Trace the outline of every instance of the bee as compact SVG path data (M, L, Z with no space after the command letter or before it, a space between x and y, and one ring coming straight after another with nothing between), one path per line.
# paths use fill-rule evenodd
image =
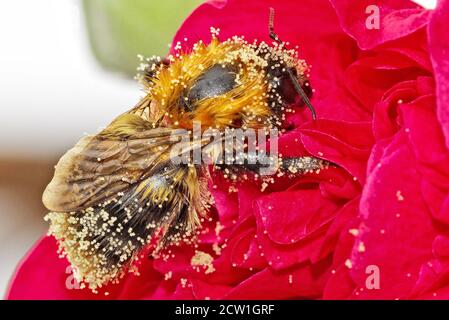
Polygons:
M230 129L280 129L291 104L308 106L315 120L315 111L310 101L312 91L307 75L308 67L295 50L288 50L273 30L274 11L270 9L269 30L273 45L262 42L249 43L239 36L220 42L214 29L209 45L198 41L188 53L179 51L165 59L151 59L142 64L139 79L146 94L134 108L119 116L99 134L84 137L58 161L53 178L43 193L43 203L50 212L46 217L50 224L49 233L57 239L61 250L74 268L77 279L94 290L110 282L116 282L128 271L132 270L142 251L156 238L158 249L183 241L191 241L201 221L213 203L208 187L210 169L221 171L230 179L257 172L263 165L246 160L238 164L219 162L216 150L223 145L223 131ZM281 159L277 157L276 171L296 175L319 170L328 166L326 161L312 157L304 157ZM200 138L195 144L172 138L181 130L191 136L194 123L200 123L200 131L213 128L220 136L213 144L208 138ZM190 156L199 150L208 154L214 164L194 163L173 163L173 151L179 144L175 156Z

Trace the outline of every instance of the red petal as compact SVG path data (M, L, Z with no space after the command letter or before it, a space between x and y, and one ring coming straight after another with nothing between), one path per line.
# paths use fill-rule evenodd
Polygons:
M302 266L281 272L277 272L268 268L263 270L249 278L230 291L225 299L281 299L304 298L319 298L321 294L324 284L329 274L325 263L314 268L307 264Z
M102 290L102 294L95 295L88 289L77 289L78 285L74 279L72 274L72 270L66 259L59 258L57 252L58 248L56 242L53 237L43 237L35 246L22 261L17 270L11 282L6 298L15 300L18 299L57 299L103 299L107 298ZM117 286L111 286L111 293L108 297L113 297L118 293Z
M449 152L445 146L444 137L434 111L435 99L434 95L427 95L417 99L412 103L406 104L401 107L404 119L404 124L408 131L410 136L410 141L419 164L418 169L422 178L421 186L422 194L433 216L440 221L449 224L449 209L448 205L449 201Z
M309 236L333 219L336 208L335 204L322 198L319 190L302 190L300 191L276 193L260 198L257 202L258 213L270 240L277 244L293 244Z
M447 31L447 22L449 19L449 0L439 0L437 9L433 13L428 27L429 45L429 49L434 70L437 87L437 97L438 117L444 132L447 147L449 148L449 66L447 61L449 54L449 49L448 45L449 41L449 35Z
M372 140L371 124L367 122L352 123L340 121L318 120L304 126L300 129L302 141L307 150L316 157L328 160L340 166L348 171L353 176L363 183L365 177L366 165L373 139Z
M427 262L432 256L431 247L436 231L429 216L428 210L421 196L420 185L420 180L413 154L408 144L404 132L397 134L394 139L383 147L383 152L370 171L363 193L360 206L362 222L360 229L360 234L356 239L351 259L352 265L350 272L360 290L364 288L367 277L365 270L368 265L376 265L380 271L380 289L357 291L358 298L383 298L387 299L400 298L410 295L422 264Z
M367 19L375 12L371 8L373 1L369 0L360 0L356 1L348 0L331 0L337 12L342 28L356 40L361 49L371 49L376 46L405 36L425 26L428 21L430 12L409 1L403 0L385 0L374 2L379 11L379 29L367 29Z

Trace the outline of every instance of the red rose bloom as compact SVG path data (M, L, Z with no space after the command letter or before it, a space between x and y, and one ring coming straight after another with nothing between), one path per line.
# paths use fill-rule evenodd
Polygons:
M67 260L58 258L56 240L44 237L22 263L13 279L7 298L12 299L87 299L96 298L129 299L376 299L449 298L449 64L449 35L443 28L449 19L449 0L441 0L437 9L428 11L406 0L377 0L381 28L370 30L366 27L368 1L333 0L273 1L245 0L223 0L204 3L183 23L174 40L187 49L199 40L210 41L210 27L220 28L220 40L242 34L248 40L270 41L268 31L268 7L276 10L276 33L291 46L299 46L300 56L312 65L310 76L315 93L312 100L319 119L312 121L308 112L299 112L287 118L288 131L279 140L280 153L287 156L311 155L327 160L339 166L293 179L281 178L264 190L253 183L243 183L234 191L219 174L213 176L210 185L216 204L200 232L198 244L194 246L183 245L171 248L158 258L142 259L139 276L129 274L118 284L110 284L95 294L86 289L74 290ZM373 267L379 272L378 287L366 286Z

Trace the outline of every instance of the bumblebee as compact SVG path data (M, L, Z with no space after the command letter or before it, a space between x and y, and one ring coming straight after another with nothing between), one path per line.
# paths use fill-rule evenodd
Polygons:
M242 172L255 173L260 166L246 161L240 164L216 162L212 165L186 163L176 164L172 162L174 145L181 143L172 137L182 128L191 134L194 123L201 123L201 131L212 128L218 132L228 129L260 129L281 128L290 104L307 105L315 120L315 112L309 100L312 90L307 77L308 65L299 59L296 50L287 50L273 30L273 11L270 11L269 30L273 45L262 42L249 43L238 36L221 42L213 30L210 44L199 42L187 53L178 49L166 59L151 59L143 61L139 78L146 94L135 107L118 117L107 127L96 135L84 137L62 157L56 166L54 177L42 195L44 204L51 212L45 217L50 223L49 233L58 240L61 253L66 256L74 268L77 279L94 290L109 282L116 282L128 271L132 271L142 251L156 238L158 248L163 248L170 244L191 240L200 224L200 217L205 215L213 202L208 189L209 169L223 171L227 177L240 177ZM311 157L280 159L276 171L296 175L319 170L327 166L326 161ZM205 150L214 161L218 143L213 144L207 139L202 139L196 144L185 143L178 155L190 154L196 150Z

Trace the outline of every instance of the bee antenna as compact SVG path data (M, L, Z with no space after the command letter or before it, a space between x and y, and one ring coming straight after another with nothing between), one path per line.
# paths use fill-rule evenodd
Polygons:
M274 20L275 12L274 8L270 7L269 10L269 32L270 38L280 44L282 44L282 43L277 36L274 31Z
M312 119L315 120L316 118L316 113L314 108L306 94L303 89L299 83L297 78L296 77L291 71L288 67L287 72L292 82L294 87L298 94L299 94L309 110L311 111L312 115ZM269 12L269 37L280 45L284 45L284 43L282 42L274 31L274 18L275 12L274 8L270 7Z
M312 115L312 119L315 120L316 118L316 114L315 110L308 97L299 83L296 77L291 71L290 69L287 69L287 72L292 82L295 89L300 95L302 99L306 105L309 110L311 111Z

